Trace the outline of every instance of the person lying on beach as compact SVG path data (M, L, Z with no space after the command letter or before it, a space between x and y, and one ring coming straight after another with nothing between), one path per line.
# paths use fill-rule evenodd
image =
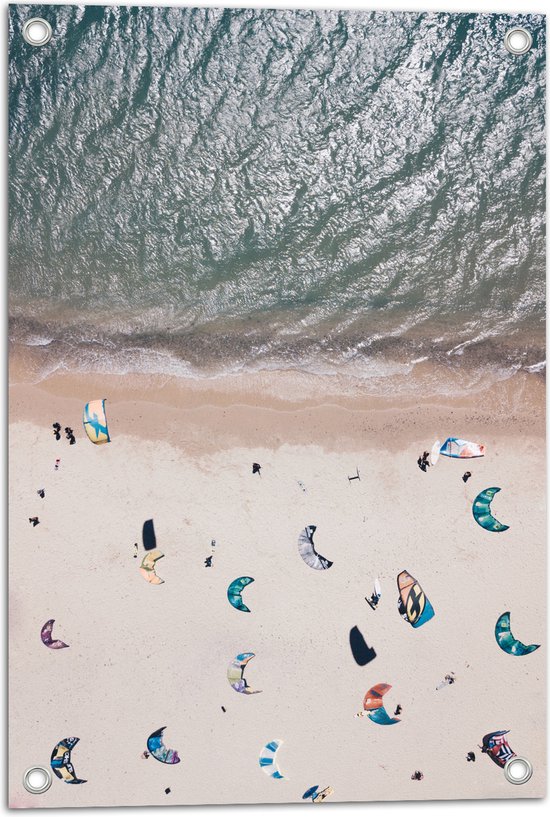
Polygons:
M427 469L425 464L421 456L420 455L417 461L418 466L422 471L426 472Z
M58 458L55 460L55 464L54 466L55 470L58 470L61 462L60 458Z
M468 471L463 474L462 478L463 481L465 484L472 475L471 472Z
M402 706L399 704L398 704L394 712L394 716L398 716L402 711Z
M212 565L212 561L213 557L212 555L208 557L206 557L205 562L205 567L211 567Z
M55 438L58 442L61 438L60 432L61 428L60 424L56 422L52 424L53 429L53 433L55 437Z
M257 472L261 477L261 472L260 474L261 469L261 465L258 463L253 463L252 466L252 474L256 474Z
M39 519L36 515L35 517L29 518L29 523L31 523L33 527L36 527L39 523Z

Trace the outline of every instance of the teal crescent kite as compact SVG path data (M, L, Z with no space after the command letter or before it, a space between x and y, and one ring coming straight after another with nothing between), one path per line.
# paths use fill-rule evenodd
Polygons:
M505 612L499 618L496 623L495 630L495 637L500 648L505 652L511 655L522 656L531 653L538 649L540 645L535 644L527 645L516 639L511 632L510 621L510 612Z
M250 577L244 576L234 580L229 586L227 590L227 596L231 605L242 612L250 612L250 610L244 603L242 599L242 591L246 586L254 581L254 579Z
M502 532L508 530L509 526L503 524L494 517L491 512L491 503L494 497L501 489L497 487L490 487L479 493L473 503L472 510L474 518L479 525L488 531L497 532Z

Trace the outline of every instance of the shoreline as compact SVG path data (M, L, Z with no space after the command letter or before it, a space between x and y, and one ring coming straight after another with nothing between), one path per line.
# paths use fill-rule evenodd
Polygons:
M196 379L63 373L55 375L37 384L18 382L10 383L10 422L23 421L49 425L58 416L70 417L70 425L79 429L83 405L90 399L106 398L111 437L126 434L148 440L165 441L180 448L195 451L240 446L276 449L284 445L319 445L327 451L353 451L368 440L369 446L391 450L414 443L425 447L450 435L488 441L495 436L520 435L531 438L543 438L545 433L545 384L543 376L520 374L468 396L444 397L437 395L400 395L390 398L386 395L353 394L334 378L270 371L259 375L244 375L200 380Z

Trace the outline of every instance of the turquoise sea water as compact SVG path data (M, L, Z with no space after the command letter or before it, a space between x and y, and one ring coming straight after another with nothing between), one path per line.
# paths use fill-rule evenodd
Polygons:
M94 7L17 5L9 8L9 194L10 338L13 346L29 348L43 361L44 374L62 367L111 371L145 370L197 375L251 369L299 368L332 373L345 366L364 378L432 359L453 365L489 365L500 377L519 369L540 372L544 364L544 122L545 33L543 16L480 15ZM44 48L29 47L20 36L25 19L41 15L52 23L54 39ZM532 52L514 57L503 48L504 32L518 23L533 32Z

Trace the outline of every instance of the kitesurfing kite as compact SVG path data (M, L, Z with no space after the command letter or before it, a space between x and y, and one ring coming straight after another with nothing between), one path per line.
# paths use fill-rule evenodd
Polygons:
M88 402L85 406L83 413L83 425L89 439L95 444L102 444L110 442L110 436L108 430L105 408L105 399L99 399Z
M510 617L510 612L505 612L498 618L495 628L495 637L500 648L505 652L511 655L518 656L526 655L538 649L541 646L537 644L526 645L515 638L511 632Z
M485 529L492 532L502 532L508 530L510 527L501 523L491 514L491 503L494 497L501 489L498 487L490 487L479 493L473 503L472 510L474 518L479 525Z
M421 626L434 617L434 610L429 600L416 579L404 570L397 576L397 582L399 591L398 608L401 615L416 629Z
M324 570L330 568L334 562L327 559L316 552L313 541L313 536L316 530L316 525L309 525L300 533L298 541L298 547L300 555L307 565L317 570Z
M311 799L315 803L321 803L328 797L334 793L334 789L329 786L319 792L319 785L310 787L302 796L302 800Z
M144 522L142 530L142 539L144 550L147 551L156 550L156 536L154 527L154 523L153 519L149 519Z
M495 764L503 768L510 759L517 756L508 743L507 739L504 737L511 730L500 730L484 735L481 748L482 753L486 753Z
M242 600L242 590L255 580L250 577L244 576L234 580L229 586L227 590L227 596L231 605L242 612L250 612L250 610Z
M140 573L147 582L156 585L164 584L164 580L157 575L155 571L155 563L160 559L164 557L164 555L160 550L157 549L153 550L147 551L140 566Z
M266 744L261 751L259 758L259 764L263 771L271 777L277 779L283 779L284 775L279 770L276 757L279 749L283 742L282 740L273 740Z
M364 697L363 704L363 712L358 713L356 717L363 717L366 711L368 719L381 725L391 725L400 722L400 718L391 717L388 713L383 704L383 696L392 688L391 685L384 683L379 683L369 689Z
M88 781L78 778L71 760L71 752L75 745L79 742L79 738L75 737L69 737L60 741L54 748L51 755L50 765L55 775L60 779L69 784L81 784Z
M350 631L349 638L351 651L355 660L358 665L363 666L372 661L376 656L376 651L372 648L368 646L362 634L357 626L354 626Z
M166 727L162 727L150 735L147 740L147 748L151 755L160 762L166 764L176 764L180 762L180 758L177 751L167 748L163 742L163 732Z
M255 690L250 687L244 677L244 672L249 661L254 657L255 653L243 653L237 655L231 662L228 667L227 673L227 677L230 684L235 691L246 694L255 694L261 692L261 690Z
M440 449L440 454L452 458L458 458L462 459L469 458L477 458L485 456L485 445L476 443L453 437L449 437L443 444Z
M44 624L41 630L41 639L44 645L55 650L69 647L70 646L58 639L52 639L52 631L55 620L51 619Z

